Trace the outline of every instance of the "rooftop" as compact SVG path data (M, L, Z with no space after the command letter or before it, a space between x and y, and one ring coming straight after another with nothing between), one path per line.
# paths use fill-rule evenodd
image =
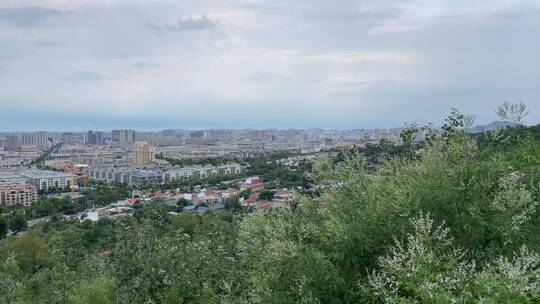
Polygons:
M30 178L67 178L72 176L72 174L61 172L46 170L27 170L27 171L20 172L22 176Z

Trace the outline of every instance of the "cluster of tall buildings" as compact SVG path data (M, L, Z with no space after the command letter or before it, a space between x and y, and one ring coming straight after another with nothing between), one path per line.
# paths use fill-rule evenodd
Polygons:
M124 129L126 130L114 130L110 133L106 133L102 131L94 130L89 130L85 133L63 132L58 139L66 144L74 145L78 143L88 145L103 145L111 143L117 145L129 145L134 143L139 140L146 140L146 138L154 138L155 133L147 132L137 132L133 130Z
M25 133L12 134L8 134L6 142L6 149L9 151L17 151L23 146L37 146L41 148L44 148L50 145L51 141L48 132L42 131Z
M101 131L95 131L89 130L87 134L86 140L86 144L93 145L102 145L105 143L104 138L103 132Z
M126 144L131 144L135 142L135 131L133 130L113 130L112 133L112 138L111 138L113 143Z

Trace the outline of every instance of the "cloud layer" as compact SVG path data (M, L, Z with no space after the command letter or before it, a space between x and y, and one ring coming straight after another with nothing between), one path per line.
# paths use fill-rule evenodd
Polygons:
M93 0L5 0L0 3L0 112L9 114L0 123L1 130L48 128L131 127L146 129L165 127L310 127L343 128L395 126L411 121L440 123L451 107L477 114L479 122L493 121L495 107L506 100L526 102L531 107L530 123L538 123L540 119L538 80L540 76L540 5L537 1L489 0L480 2L431 0L332 1L314 0L207 0L191 1Z

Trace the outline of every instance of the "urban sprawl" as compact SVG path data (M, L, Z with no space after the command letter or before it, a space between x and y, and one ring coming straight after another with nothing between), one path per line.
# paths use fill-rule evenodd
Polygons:
M148 201L159 201L172 206L181 205L182 209L202 213L210 209L223 209L234 205L240 208L270 208L282 206L291 202L293 192L301 189L298 179L288 181L277 173L285 169L298 174L302 166L309 165L318 158L343 149L379 142L383 139L396 143L400 141L401 128L393 129L351 130L294 129L284 130L260 130L244 129L222 130L195 130L171 129L158 132L143 132L132 130L115 130L108 132L93 130L85 132L18 132L0 133L0 204L30 206L41 197L67 197L87 204L87 210L72 215L81 219L98 220L99 216L115 216L119 214L131 214L133 204ZM129 190L129 196L102 206L96 206L88 194L105 184L122 186ZM420 130L416 135L420 138L424 136Z

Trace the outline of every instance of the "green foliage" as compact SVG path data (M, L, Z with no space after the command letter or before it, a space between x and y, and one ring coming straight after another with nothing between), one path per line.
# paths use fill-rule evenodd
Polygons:
M22 212L18 211L12 214L9 218L9 223L8 221L9 229L15 232L19 232L25 230L27 227L27 221L25 216Z
M4 216L0 215L0 239L4 238L7 234L8 230L8 225L9 227L8 221L6 217L7 216Z
M512 256L525 244L539 250L536 239L538 216L537 210L538 184L513 173L511 161L496 153L487 154L474 140L459 130L461 115L454 112L454 117L449 122L446 136L424 148L418 159L411 159L404 155L386 159L379 170L369 173L361 159L354 155L334 165L324 161L316 166L316 184L324 188L319 197L303 199L295 210L249 216L244 222L239 236L245 236L245 250L253 278L248 281L252 287L248 302L261 303L275 301L281 303L287 302L279 294L286 294L290 302L312 301L349 303L377 301L403 303L446 303L458 298L464 291L463 286L453 286L441 281L431 293L420 284L434 284L434 279L444 276L449 280L463 274L452 272L461 267L470 267L464 276L479 276L478 270L488 269L494 260ZM371 271L386 266L379 260L385 256L391 257L399 253L410 255L399 257L411 267L400 270L388 261L386 269L396 271L393 275L396 281L402 280L397 298L385 298L372 289L365 289ZM429 221L445 223L444 235L441 231L434 234L440 241L439 247L431 248L408 236L415 235L407 220L420 214L430 214L430 219L423 218L423 236L428 234L426 226ZM312 268L306 267L299 273L289 272L294 268L282 260L301 254L302 258L318 256L317 265L324 265L327 277L321 279L311 272ZM302 282L303 293L298 295L295 283ZM325 294L318 294L317 283L325 286ZM265 259L259 258L265 252L275 253ZM411 276L412 270L422 271L416 276ZM415 244L415 248L406 248L407 243ZM424 242L430 245L436 241L430 239ZM302 264L296 259L294 265ZM461 297L462 302L470 301ZM399 245L392 247L397 240Z
M110 277L104 276L93 278L81 282L79 286L77 286L73 292L73 294L70 298L70 303L77 304L108 304L113 303L114 292L116 288L116 284L114 280Z
M84 210L88 207L85 204L73 201L67 197L63 198L51 197L42 197L30 207L27 213L30 218L35 218L39 217L56 215L69 214L73 214Z
M259 158L250 160L248 169L245 176L259 176L267 183L276 188L293 188L302 187L306 185L305 173L311 169L311 163L302 163L296 168L292 169L284 165L283 165L271 158Z
M0 240L0 303L317 303L536 303L540 297L540 216L537 203L540 197L540 127L518 126L481 135L471 135L463 131L469 124L465 115L453 110L440 138L430 137L423 143L412 143L410 134L405 134L404 145L374 145L339 154L335 159L323 159L312 167L287 168L270 159L250 160L247 174L260 175L266 182L297 187L308 179L316 191L315 195L297 195L292 206L253 212L241 211L236 199L225 202L229 210L216 211L168 213L176 209L155 201L138 204L134 215L95 223L71 221L54 216L76 210L77 204L66 200L45 199L26 211L27 216L52 215L50 221ZM110 200L107 193L126 194L127 189L117 185L109 186L97 183L93 199L104 203ZM18 211L6 207L8 224ZM272 192L261 192L262 199L270 199Z
M101 206L116 202L125 199L130 196L130 192L128 188L120 184L110 184L100 181L92 180L89 185L95 189L86 193L85 193L90 201L96 205Z
M273 200L274 196L274 193L270 191L262 191L259 196L259 199L262 200L269 200L269 201Z
M398 243L391 247L390 254L379 259L379 269L373 272L369 277L368 283L364 285L365 298L377 299L386 303L533 303L540 297L540 255L529 251L525 246L519 249L511 260L505 257L500 257L483 265L482 270L477 270L478 265L472 260L467 260L462 249L455 246L453 241L448 235L448 229L441 226L433 227L433 221L428 217L421 217L412 221L414 232L409 235L406 243Z
M215 166L232 162L239 162L238 158L224 157L205 158L201 159L179 159L167 158L160 154L158 154L155 158L166 160L169 164L177 166L183 166L206 165L211 165Z
M232 197L225 199L224 204L226 209L228 209L234 212L236 212L240 211L241 207L238 197ZM246 192L248 191L243 191Z
M269 183L276 188L283 188L302 187L306 185L305 172L311 170L311 163L302 163L298 166L294 168L290 168L276 161L282 158L292 156L292 153L277 153L271 156L259 158L235 159L225 157L191 160L193 159L186 159L180 160L161 157L166 160L171 164L180 166L199 165L217 165L232 162L236 162L247 166L247 170L239 174L217 174L206 177L193 177L175 180L169 184L160 186L162 189L169 188L180 188L193 187L199 185L217 186L223 188L229 187L224 185L222 182L239 180L249 176L257 175L262 177L264 181Z
M180 188L187 188L194 187L200 185L204 185L215 186L219 185L223 182L228 181L232 181L243 178L245 176L242 174L216 174L204 178L200 177L196 177L184 178L177 179L165 185L160 186L161 189Z
M18 268L25 274L33 274L43 269L51 266L53 262L50 252L45 241L39 233L35 231L27 233L20 237L6 244L2 249L2 254L6 254L8 256L12 255L17 262Z

